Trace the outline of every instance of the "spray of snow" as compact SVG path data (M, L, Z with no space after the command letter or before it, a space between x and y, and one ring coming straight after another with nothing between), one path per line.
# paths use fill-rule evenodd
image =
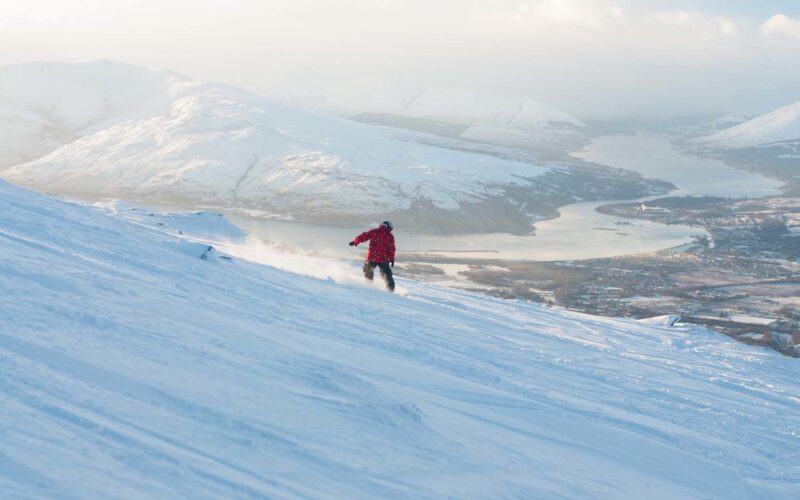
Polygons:
M377 272L375 280L371 282L363 278L360 261L353 259L332 258L336 253L332 247L325 247L308 250L278 239L276 234L269 240L244 232L219 213L211 212L166 212L154 211L149 208L116 200L93 203L95 208L138 225L147 227L172 236L177 236L188 244L199 244L199 248L210 245L219 253L243 260L269 266L292 273L344 284L380 289L385 287ZM395 277L398 282L394 293L407 296L407 289ZM363 254L363 246L356 252Z
M375 278L372 282L362 277L360 262L340 259L327 258L317 254L303 253L296 249L289 249L279 244L271 244L249 234L243 242L239 241L217 241L211 242L220 252L241 259L260 264L267 265L289 272L331 281L341 284L360 286L372 288L383 289L384 285L377 272ZM398 283L394 292L402 295L407 295L407 290Z

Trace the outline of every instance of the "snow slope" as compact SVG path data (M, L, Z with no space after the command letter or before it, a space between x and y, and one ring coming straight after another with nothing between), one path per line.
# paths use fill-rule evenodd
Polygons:
M778 142L800 139L800 101L736 126L705 137L699 140L700 143L720 147L736 148L753 147Z
M23 76L9 78L0 73L1 84L19 93L31 86L27 82L44 72L50 85L36 84L25 93L26 110L58 103L52 112L69 131L82 137L37 160L9 168L1 175L14 182L49 192L86 197L120 197L128 199L259 210L285 215L318 216L338 213L369 216L408 208L414 200L424 199L443 209L457 209L461 203L498 195L502 185L527 183L550 169L529 163L429 144L421 134L366 125L339 118L319 116L288 107L229 86L189 80L172 74L113 63L66 65L32 65L13 68ZM130 81L120 87L120 94L100 94L95 100L96 88L115 89L117 73L125 73ZM70 106L63 105L50 87L60 88ZM100 78L100 82L87 87L83 82ZM126 112L140 105L137 116ZM101 97L106 108L96 108ZM69 73L62 82L61 71Z
M689 326L672 327L589 316L399 280L403 296L344 282L338 276L357 276L356 264L316 261L319 280L236 258L228 260L205 244L179 239L176 232L228 239L224 247L233 254L270 259L211 214L166 216L116 207L99 209L56 201L0 182L0 428L0 490L5 498L396 498L793 498L800 487L800 370L796 361Z

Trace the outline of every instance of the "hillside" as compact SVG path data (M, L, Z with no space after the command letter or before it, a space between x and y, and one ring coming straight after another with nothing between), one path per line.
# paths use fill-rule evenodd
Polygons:
M174 74L110 62L71 63L41 63L8 67L0 71L0 90L6 90L4 109L11 109L6 125L13 131L4 155L6 165L56 149L42 158L6 169L1 175L14 182L48 192L88 198L117 197L161 203L259 210L264 212L309 219L343 219L368 220L378 215L409 209L414 202L427 202L442 210L455 210L467 203L508 204L501 195L505 185L526 185L550 170L527 158L513 159L499 151L472 151L446 143L434 146L426 135L371 126L334 117L309 114L225 85L193 81ZM15 143L30 145L21 150Z
M362 224L389 217L409 230L440 234L530 232L534 221L557 215L556 207L582 200L631 198L668 191L671 184L641 178L638 174L595 166L544 163L528 152L410 130L400 130L299 110L230 86L192 80L173 73L107 61L77 63L31 63L0 68L0 90L5 91L0 116L0 177L48 193L88 200L116 198L159 205L235 211L337 225ZM516 120L531 123L534 115L523 113ZM538 135L533 129L527 129L522 136Z
M797 102L733 127L702 138L697 142L711 146L729 148L744 148L762 146L778 142L800 140L800 101Z
M0 182L0 356L3 438L0 442L0 490L5 498L130 498L463 497L522 498L793 498L800 482L800 406L797 361L693 327L603 318L439 288L401 279L396 296L358 284L356 264L312 260L297 266L323 279L301 276L217 252L272 261L215 214L159 215L120 207L104 210L56 201ZM217 251L178 237L178 231L207 240L224 239Z

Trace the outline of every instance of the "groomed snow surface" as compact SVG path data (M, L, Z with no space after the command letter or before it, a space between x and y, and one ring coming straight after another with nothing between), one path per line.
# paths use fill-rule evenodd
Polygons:
M446 498L796 498L800 487L800 372L797 361L690 326L675 327L590 316L399 280L399 295L359 284L356 264L330 263L331 268L351 270L353 285L317 269L321 280L210 251L205 244L179 239L176 232L229 239L226 248L243 256L253 249L219 217L207 215L120 217L127 210L88 207L56 201L0 182L0 428L0 490L2 498Z

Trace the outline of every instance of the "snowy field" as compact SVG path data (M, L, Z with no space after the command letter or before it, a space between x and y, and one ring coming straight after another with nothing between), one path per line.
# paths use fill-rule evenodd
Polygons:
M259 249L216 215L151 216L116 207L88 207L56 201L0 182L0 427L0 491L3 498L589 498L797 498L800 483L800 364L770 350L750 347L696 327L599 318L540 306L499 300L400 279L395 296L362 284L354 264L285 258ZM226 240L218 252L182 238L192 235L202 240ZM321 280L257 263L268 262L319 276Z

